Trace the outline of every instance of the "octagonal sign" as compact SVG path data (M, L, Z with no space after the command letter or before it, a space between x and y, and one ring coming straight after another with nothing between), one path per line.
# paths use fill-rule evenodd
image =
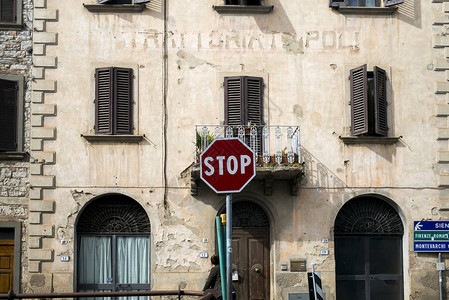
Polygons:
M238 138L227 138L225 139L215 139L200 156L200 176L203 181L217 193L238 193L256 176L255 155L254 151Z

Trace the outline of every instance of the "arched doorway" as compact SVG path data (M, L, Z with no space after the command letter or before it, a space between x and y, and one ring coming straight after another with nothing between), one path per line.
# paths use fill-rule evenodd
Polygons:
M233 268L237 270L238 280L233 280L233 284L237 294L237 299L246 299L250 300L257 299L270 299L270 263L269 259L270 247L269 220L267 215L263 209L254 203L250 202L237 202L233 204L233 226L232 241L233 253L232 257L233 263Z
M402 238L404 230L402 222L398 213L390 204L378 198L371 196L363 196L350 201L343 206L336 217L334 230L335 242L336 276L336 284L337 300L351 300L355 299L362 300L398 300L403 299L403 275L402 252Z
M76 225L77 233L77 291L123 291L150 290L150 222L144 209L134 200L124 195L114 194L101 197L89 203L83 210Z

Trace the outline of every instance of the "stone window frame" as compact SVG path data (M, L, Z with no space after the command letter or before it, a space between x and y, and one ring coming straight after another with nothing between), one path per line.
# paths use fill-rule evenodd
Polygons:
M22 227L21 222L6 222L0 221L0 230L4 228L9 229L14 229L14 265L13 284L13 288L16 292L20 290L20 285L21 263L21 255Z
M25 156L24 149L24 87L25 81L24 76L20 75L0 74L0 79L14 81L18 82L18 92L17 115L17 147L16 151L6 152L0 152L0 159L21 159Z
M16 19L14 23L0 23L0 29L20 30L22 28L23 24L23 7L22 0L16 0Z

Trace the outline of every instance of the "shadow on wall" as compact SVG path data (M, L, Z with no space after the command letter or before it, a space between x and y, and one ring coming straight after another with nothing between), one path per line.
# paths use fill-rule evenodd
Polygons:
M255 15L254 18L259 29L264 33L268 34L280 32L278 33L287 33L294 34L295 32L294 28L289 18L279 0L271 0L269 1L264 1L267 2L263 5L273 5L274 7L273 11L267 15Z
M399 20L407 23L418 28L421 28L421 1L419 0L405 0L402 4L398 5L398 18Z
M301 146L301 161L304 162L304 177L302 181L302 185L311 187L334 188L343 188L348 186L335 174L331 171L305 148Z
M151 1L145 5L147 9L148 10L149 10L151 16L152 16L159 19L163 19L163 1L165 0L153 0ZM168 7L168 2L167 5Z

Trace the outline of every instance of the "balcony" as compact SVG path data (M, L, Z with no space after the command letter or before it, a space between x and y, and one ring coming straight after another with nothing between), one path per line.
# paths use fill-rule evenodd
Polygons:
M193 167L191 169L191 194L195 196L198 195L198 186L200 178L199 156L212 142L215 138L227 138L236 137L243 141L256 153L257 160L256 165L256 176L254 180L258 180L263 181L265 195L271 195L273 191L273 180L287 180L290 184L290 191L291 195L297 195L299 188L299 183L303 175L303 165L301 161L300 132L299 126L250 126L200 125L196 125L194 133L196 137L195 142L195 154Z

